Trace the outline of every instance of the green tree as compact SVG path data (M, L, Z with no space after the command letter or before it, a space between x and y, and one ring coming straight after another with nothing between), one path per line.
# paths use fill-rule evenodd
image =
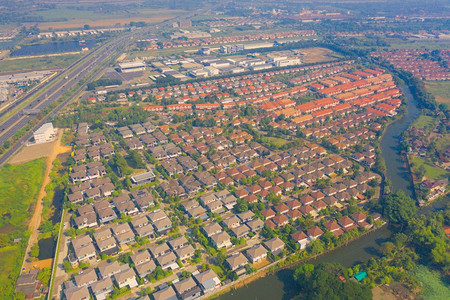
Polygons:
M416 207L415 202L412 198L408 196L401 190L400 190L395 193L392 193L384 197L381 203L383 210L383 214L388 220L394 224L404 226L402 225L406 225L407 221L415 215L416 211Z
M39 246L37 243L33 245L30 252L30 256L36 258L39 256Z

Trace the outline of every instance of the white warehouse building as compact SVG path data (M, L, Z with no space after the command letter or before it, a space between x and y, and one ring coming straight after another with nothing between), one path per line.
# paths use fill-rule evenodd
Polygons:
M140 61L135 61L133 62L129 62L121 63L119 64L119 68L122 73L135 72L144 71L146 66L144 62Z
M50 141L54 136L55 135L55 131L52 123L45 123L36 131L34 133L35 144L44 143Z

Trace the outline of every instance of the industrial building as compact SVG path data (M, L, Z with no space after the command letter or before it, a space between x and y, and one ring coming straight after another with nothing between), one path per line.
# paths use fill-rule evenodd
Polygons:
M136 61L132 62L120 63L119 66L120 72L125 73L133 72L144 71L146 66L144 62L140 61Z
M52 140L52 139L55 135L55 131L52 123L45 123L35 132L34 133L35 144L43 143L47 142Z

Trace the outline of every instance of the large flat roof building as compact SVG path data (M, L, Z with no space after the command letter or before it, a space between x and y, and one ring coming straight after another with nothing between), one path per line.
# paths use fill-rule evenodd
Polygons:
M154 181L156 177L154 173L151 171L149 171L144 173L136 175L131 177L132 184L136 186L136 185L140 185L148 183Z
M129 62L121 63L119 64L119 68L122 73L135 72L144 71L146 66L144 62L140 61L135 61L133 62Z
M55 135L55 131L52 123L45 123L35 132L34 133L35 144L44 143L50 141L54 136Z

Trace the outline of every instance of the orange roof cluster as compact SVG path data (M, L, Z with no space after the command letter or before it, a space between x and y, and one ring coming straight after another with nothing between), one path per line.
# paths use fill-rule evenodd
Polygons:
M296 106L297 109L303 113L309 113L320 109L321 108L320 105L318 105L312 102L308 102Z
M335 99L328 97L326 98L324 98L313 101L316 105L327 108L331 106L335 106L335 105L339 104L339 101Z
M271 102L267 102L269 103L264 103L259 106L262 109L266 111L273 111L279 108L280 107L277 103Z
M275 102L284 108L286 108L291 107L296 105L296 102L292 100L286 98L284 99L278 100Z

